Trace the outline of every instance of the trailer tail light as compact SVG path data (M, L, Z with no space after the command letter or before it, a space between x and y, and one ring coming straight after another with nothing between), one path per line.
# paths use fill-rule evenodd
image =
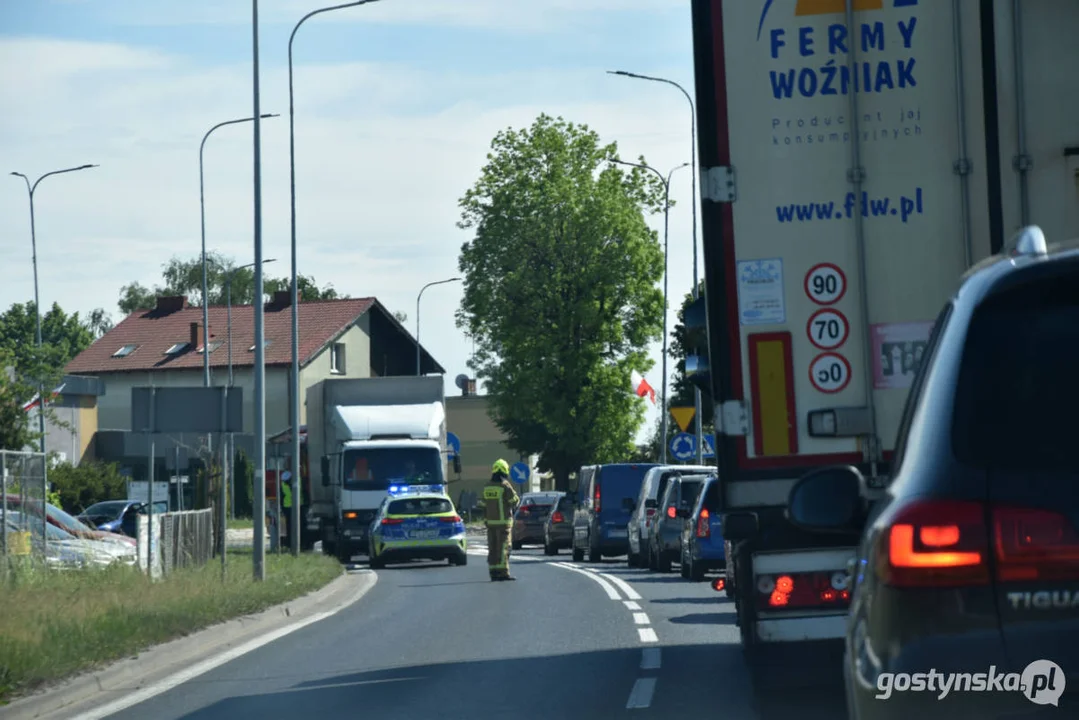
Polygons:
M850 594L848 587L849 581L844 571L820 571L816 572L783 574L778 576L764 575L757 577L758 609L765 610L796 609L844 609L849 606Z
M388 517L381 520L381 525L385 526L392 525L398 525L403 523L405 519L401 518Z
M699 538L706 538L710 537L710 517L709 512L706 508L702 508L699 514L696 531L696 536Z
M906 588L963 586L988 584L990 577L987 559L988 543L984 505L980 502L940 500L918 500L899 508L881 537L882 546L878 550L880 578L887 585Z
M555 511L551 517L552 523L559 524L564 522L564 517L561 512Z
M720 577L713 580L712 585L713 589L717 591L723 591L725 588L725 578Z
M668 518L673 519L677 518L677 512L676 507L672 506L667 508L666 514Z
M595 486L593 500L594 510L598 514L601 510L601 490L600 485L598 479Z
M1048 510L1005 507L993 508L994 542L998 577L1002 582L1039 581L1079 581L1079 533L1064 514Z

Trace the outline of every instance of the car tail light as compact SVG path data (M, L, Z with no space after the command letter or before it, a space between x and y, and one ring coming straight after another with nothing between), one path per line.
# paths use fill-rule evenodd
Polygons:
M564 522L564 517L562 513L557 511L552 514L552 522L556 524Z
M598 480L595 486L593 499L594 503L594 511L598 513L601 509L601 489Z
M402 524L405 520L402 518L396 518L388 517L381 520L381 525L395 525Z
M344 519L355 519L358 517L358 513L355 511L346 511L343 515Z
M647 509L646 510L646 518L650 518L654 516L656 512L655 508L649 508Z
M697 538L706 538L710 536L710 517L709 512L706 508L702 508L699 514L696 531Z
M783 574L778 576L762 575L757 578L758 606L761 610L790 609L817 609L844 608L849 605L850 595L846 573L842 571L821 571L817 572Z
M462 522L462 518L456 514L452 516L441 516L437 519L441 522L450 523L458 523Z
M1047 510L1004 507L993 508L994 542L998 576L1001 581L1074 580L1079 579L1079 534L1063 514Z
M716 578L712 583L713 589L717 591L723 591L725 588L725 578Z
M677 517L677 511L675 507L671 506L672 507L668 507L666 513L668 518L673 519Z
M881 564L879 573L883 583L897 587L941 587L989 584L989 569L987 559L988 542L984 505L978 502L962 501L920 500L899 508L889 526L881 535L882 548L878 554Z

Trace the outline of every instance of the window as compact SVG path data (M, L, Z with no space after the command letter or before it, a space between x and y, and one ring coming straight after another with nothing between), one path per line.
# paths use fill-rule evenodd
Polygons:
M164 354L167 355L175 355L180 353L188 347L189 343L183 342L175 343L166 350Z
M265 340L263 346L264 350L269 347L272 343L272 341L270 340ZM249 347L249 352L254 352L256 345L253 344L253 345ZM212 348L211 351L212 353Z
M211 354L222 345L222 341L212 341L209 346L209 351ZM204 346L199 346L196 353L202 354L206 348Z
M453 506L448 499L427 497L419 497L392 501L389 505L387 515L428 515L448 513L453 511Z
M330 350L330 372L336 374L345 374L346 370L345 361L346 349L344 343L334 343Z
M117 351L112 354L112 357L117 358L122 358L127 356L134 352L138 346L135 344L126 344L118 349Z

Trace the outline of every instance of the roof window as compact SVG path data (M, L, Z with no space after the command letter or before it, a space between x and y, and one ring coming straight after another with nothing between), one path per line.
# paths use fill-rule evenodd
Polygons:
M222 345L222 341L212 341L209 346L209 351L211 354ZM204 346L198 346L196 353L202 354L205 350Z
M138 348L137 344L126 344L121 347L116 351L112 355L113 358L122 358L127 356L134 352Z
M164 355L176 355L184 351L188 347L189 343L182 342L172 344L165 352Z
M264 349L268 347L272 344L272 340L265 340L263 345ZM256 347L255 343L253 345L249 347L249 352L254 352Z

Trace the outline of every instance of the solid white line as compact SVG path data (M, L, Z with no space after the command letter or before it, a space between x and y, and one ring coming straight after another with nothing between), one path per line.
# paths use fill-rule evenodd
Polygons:
M656 634L654 629L650 627L638 628L639 638L641 642L658 642L658 637Z
M657 647L651 648L642 649L642 659L640 669L645 670L652 670L661 668L661 649Z
M221 654L203 661L144 688L107 704L76 716L73 720L99 720L134 706L185 683L218 667L305 627L335 614L336 610L316 614L308 618L271 632Z
M608 580L620 588L629 600L638 600L642 599L640 594L639 594L625 581L613 575L602 573L595 573L598 575Z
M649 625L650 621L647 614L644 612L634 612L633 615L635 624L640 625Z
M572 571L594 580L602 586L610 599L615 600L622 600L614 586L599 576L565 563L555 562L556 563L549 563L553 566L558 567Z
M637 679L632 689L626 705L626 709L639 709L648 708L651 704L656 684L656 678L651 677Z
M635 601L631 600L623 601L627 609L634 610L640 610L641 608L639 604Z

